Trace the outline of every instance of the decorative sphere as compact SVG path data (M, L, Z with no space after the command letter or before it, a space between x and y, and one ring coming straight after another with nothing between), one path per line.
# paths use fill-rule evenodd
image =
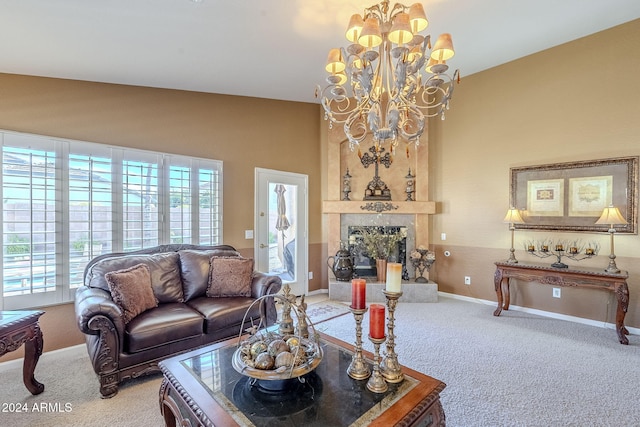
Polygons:
M275 366L276 368L283 367L288 367L292 366L294 361L294 357L293 354L287 351L283 351L276 356L275 361Z
M285 341L281 339L277 339L275 340L270 342L268 346L268 350L269 354L275 357L276 356L280 353L284 351L289 351L289 347Z
M251 355L253 359L255 359L257 355L261 353L266 352L268 348L267 344L263 341L259 341L252 344L250 350Z
M274 366L274 359L271 355L266 352L265 352L258 354L258 355L255 360L255 367L258 369L265 370L269 370L273 368Z

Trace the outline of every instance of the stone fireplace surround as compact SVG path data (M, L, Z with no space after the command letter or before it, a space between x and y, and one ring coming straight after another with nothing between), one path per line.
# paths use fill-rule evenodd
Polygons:
M349 242L349 228L359 226L373 226L396 227L405 229L407 233L407 237L404 242L405 246L399 253L404 253L403 259L389 260L393 262L398 262L403 264L403 280L415 277L415 272L408 258L409 252L415 248L415 230L414 219L412 215L408 215L360 214L341 214L340 239L343 242Z

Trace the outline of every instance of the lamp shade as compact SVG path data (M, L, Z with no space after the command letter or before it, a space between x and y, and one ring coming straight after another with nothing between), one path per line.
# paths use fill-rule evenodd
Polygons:
M616 224L626 224L628 223L623 217L617 207L611 206L604 208L604 209L600 217L595 224L608 224L612 226Z
M339 73L345 70L346 66L344 62L342 52L340 48L334 48L329 51L327 63L325 68L327 72L334 74Z
M446 65L446 61L439 61L434 59L430 57L425 68L425 71L429 73L436 74L443 73L447 71L448 70L448 66Z
M411 5L409 11L409 15L410 19L411 29L414 35L423 30L427 28L428 24L428 20L425 13L422 3L416 3Z
M503 221L503 222L508 223L514 224L517 223L524 223L524 221L521 216L519 210L515 208L510 208L507 212L507 213Z
M353 43L357 43L362 30L364 25L364 21L361 15L355 14L351 16L346 33L346 39Z
M361 33L358 39L359 44L366 48L371 48L381 45L383 40L380 32L380 28L378 19L374 17L371 17L366 19L366 20Z
M410 42L413 38L413 35L410 24L410 16L406 13L400 13L394 17L391 29L388 35L388 39L393 43L400 45Z
M442 33L438 38L432 51L430 57L436 60L444 61L448 60L453 57L455 53L454 50L451 35L448 33Z

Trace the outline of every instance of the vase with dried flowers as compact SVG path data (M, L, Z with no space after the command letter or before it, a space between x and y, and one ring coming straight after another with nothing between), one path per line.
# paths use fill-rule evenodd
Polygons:
M386 279L386 264L390 256L396 249L399 242L406 237L406 231L403 230L395 232L387 232L383 226L365 227L362 226L355 229L356 233L360 234L361 238L358 242L359 250L361 250L376 261L377 280L383 283Z
M415 283L427 283L428 279L424 277L425 269L428 273L435 260L435 253L430 251L426 248L421 245L419 247L413 250L410 254L410 260L412 264L416 271L416 276Z

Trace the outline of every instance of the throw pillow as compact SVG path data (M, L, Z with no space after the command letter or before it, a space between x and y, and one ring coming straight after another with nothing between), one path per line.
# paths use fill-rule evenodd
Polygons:
M237 257L212 257L210 270L209 283L206 293L208 297L231 297L235 296L250 297L254 263L253 259Z
M138 264L129 268L121 270L106 273L105 277L114 301L120 306L123 312L123 319L125 324L129 323L131 320L141 313L147 310L158 306L158 301L154 295L151 283L151 276L149 268L143 264Z

